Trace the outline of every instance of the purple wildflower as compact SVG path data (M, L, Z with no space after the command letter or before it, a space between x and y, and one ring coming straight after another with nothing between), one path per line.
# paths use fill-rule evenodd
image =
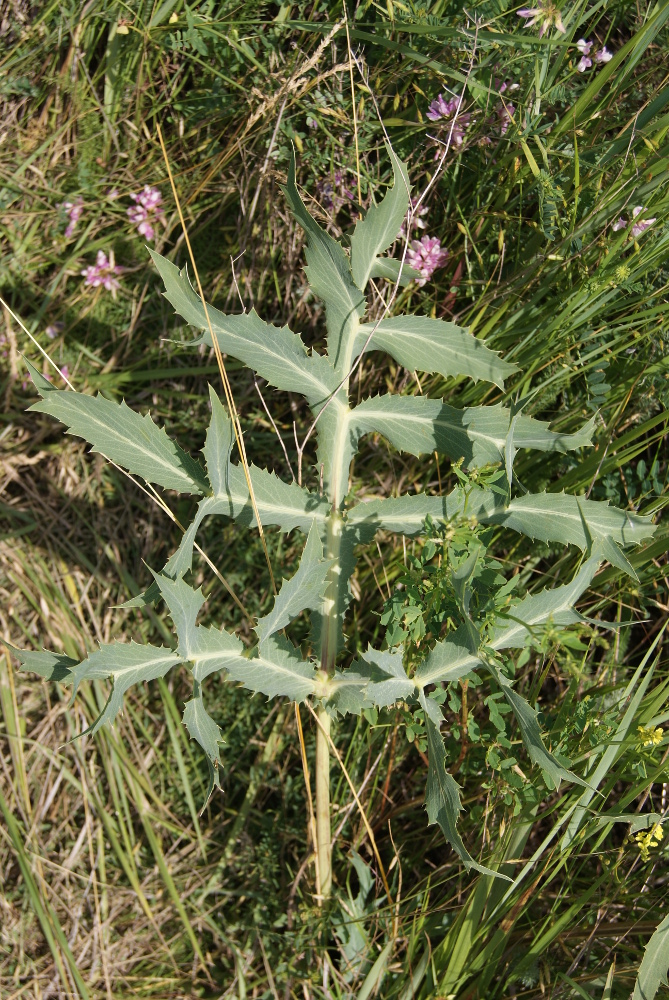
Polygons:
M541 24L539 35L541 38L553 23L559 32L564 34L566 30L563 24L560 11L552 0L540 0L539 6L531 8L524 8L517 11L517 15L527 20L527 27L537 24Z
M516 110L515 106L509 102L505 103L500 101L496 106L495 111L499 120L499 127L501 136L505 135L512 120Z
M444 266L448 257L448 250L441 247L440 240L426 235L420 240L413 240L406 254L406 263L411 267L420 272L421 276L416 282L418 286L424 286L436 269Z
M110 258L101 250L97 252L96 265L91 265L80 272L85 278L85 284L95 287L104 286L107 290L111 291L113 297L120 286L120 284L116 276L122 272L123 268L114 264L113 252Z
M48 325L45 330L46 335L50 339L54 339L64 328L64 323L57 321L52 324Z
M67 365L65 365L60 368L60 373L65 380L69 380L70 376L70 374L69 369Z
M78 221L83 211L84 202L82 196L77 196L73 202L68 201L61 203L58 207L64 209L69 220L68 224L65 230L65 237L68 239L72 237Z
M595 58L596 62L601 63L607 63L613 58L613 54L604 46L595 53Z
M152 241L154 234L153 221L163 217L162 196L157 188L145 185L141 192L129 196L137 203L126 211L130 221L136 225L139 233L147 239Z
M631 232L632 237L636 239L640 235L652 225L656 221L656 217L649 219L642 219L632 225ZM628 220L621 216L612 226L612 230L616 232L626 228L629 224ZM640 214L644 211L644 206L635 206L632 211L632 218L637 219Z
M470 125L472 115L468 113L459 113L464 99L460 96L446 101L441 93L437 98L431 102L426 116L432 121L445 120L448 126L450 118L450 133L452 142L458 145L463 145L465 129Z
M576 66L578 72L582 73L592 66L592 60L587 56L582 56Z
M326 209L337 212L347 200L351 201L355 200L355 193L344 184L344 173L338 169L334 173L334 186L329 180L321 180L316 183L316 188L321 202Z
M585 56L589 56L593 43L592 41L587 41L582 38L576 42L576 46L580 53Z
M631 234L635 239L637 237L652 225L656 221L656 217L651 219L644 219L634 223L631 230ZM637 206L633 208L632 215L635 220L644 210L644 206Z

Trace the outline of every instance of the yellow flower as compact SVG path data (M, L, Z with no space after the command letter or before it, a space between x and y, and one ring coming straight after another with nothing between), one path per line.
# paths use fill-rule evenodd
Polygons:
M651 849L657 847L663 838L663 831L660 823L657 823L649 830L637 833L635 838L641 854L642 860L645 861L649 860L649 853Z
M662 741L664 733L662 727L650 727L638 726L639 741L643 747L658 746Z

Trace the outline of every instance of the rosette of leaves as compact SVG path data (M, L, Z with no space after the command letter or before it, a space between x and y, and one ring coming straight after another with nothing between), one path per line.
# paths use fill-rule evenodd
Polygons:
M329 734L331 721L340 715L404 703L425 718L429 763L425 801L430 825L437 822L466 867L494 874L473 860L458 834L459 787L447 769L439 701L431 695L444 685L477 670L492 678L512 709L530 757L558 784L562 778L580 782L544 745L535 710L521 697L501 667L500 651L523 647L543 624L559 629L579 620L575 605L604 559L633 574L624 550L653 534L649 519L586 498L558 493L513 495L513 457L519 448L564 452L591 444L593 420L572 435L552 432L547 424L499 405L456 409L441 399L385 394L354 404L349 395L349 375L362 351L384 351L408 369L490 381L501 388L517 368L454 323L419 315L386 316L374 323L366 318L368 281L377 276L403 282L410 274L399 261L383 255L394 242L409 207L410 186L406 167L389 148L395 183L355 226L348 251L312 218L298 193L293 160L284 190L289 206L306 236L307 282L326 307L327 353L310 352L297 334L264 321L255 311L229 316L208 305L208 317L184 270L152 251L169 302L185 321L203 333L192 343L214 344L279 389L304 395L316 423L320 487L311 490L253 465L246 472L233 458L234 426L216 392L210 388L211 418L200 462L189 455L147 416L106 398L59 390L30 368L41 399L31 408L53 416L111 460L155 486L201 497L196 514L175 553L155 575L151 588L130 604L164 600L177 633L173 649L122 642L102 646L79 664L59 653L20 652L25 669L78 687L83 680L103 677L111 682L110 698L91 730L113 721L130 686L163 676L179 663L192 673L193 695L186 703L182 721L207 756L212 787L219 784L221 731L205 705L206 681L215 672L253 692L312 704L318 718L316 775L317 855L322 896L330 892ZM358 546L370 543L379 529L412 537L420 534L428 516L434 523L499 525L546 542L577 546L584 554L573 580L515 601L482 624L470 614L477 559L476 551L452 568L451 592L460 612L460 624L408 670L402 646L381 650L369 648L352 664L346 654L345 622ZM271 611L254 625L258 643L251 649L224 627L203 627L197 619L205 598L187 582L197 532L205 517L233 518L240 530L256 527L256 511L263 525L305 534L300 567L291 579L283 581ZM448 496L408 495L347 504L350 463L363 435L383 434L396 449L418 456L438 451L470 472ZM284 632L306 609L311 612L313 655L304 658ZM476 480L471 471L497 463L503 474Z

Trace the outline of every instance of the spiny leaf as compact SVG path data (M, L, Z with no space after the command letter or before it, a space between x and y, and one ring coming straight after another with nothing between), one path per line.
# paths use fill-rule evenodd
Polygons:
M16 648L5 640L4 644L10 649L20 661L22 669L36 674L49 680L67 683L71 680L72 668L77 665L78 661L62 653L57 653L44 650L36 652Z
M341 714L360 714L363 709L373 707L384 708L408 697L415 692L414 683L408 677L404 668L402 652L390 652L374 650L370 646L360 660L353 663L349 669L336 672L329 682L329 694L328 703Z
M168 437L164 429L157 426L149 414L143 416L128 407L125 402L115 403L100 395L94 397L72 391L64 391L51 388L43 399L32 405L30 409L49 414L68 426L68 432L83 438L92 445L92 451L103 454L112 461L149 482L187 494L199 494L210 492L207 478L200 465Z
M316 524L313 522L305 545L298 570L290 580L284 580L271 612L258 620L255 630L261 641L283 628L303 610L317 608L321 602L327 574L332 561L323 559L323 547Z
M476 649L472 647L470 631L466 625L462 625L444 640L436 643L426 658L416 670L415 681L423 687L436 683L457 681L482 664Z
M636 544L652 536L655 530L650 518L609 506L608 501L595 501L562 493L552 494L529 494L511 500L503 510L486 518L488 523L500 524L533 538L575 545L582 550L588 549L599 539L604 540L610 555L612 542L622 546Z
M353 353L354 358L358 356L372 331L376 329L366 351L383 350L411 371L417 370L449 376L462 375L491 382L502 388L506 378L518 370L516 366L505 361L464 329L446 321L416 315L394 317L382 320L379 324L369 323L360 325L356 337Z
M523 648L531 639L535 628L549 623L554 627L564 627L578 621L582 620L582 616L574 609L574 604L588 587L602 559L598 551L583 564L570 582L552 590L543 590L538 594L526 596L522 601L513 604L505 611L509 616L509 624L496 627L490 645L496 650L507 648Z
M211 417L206 437L203 453L206 463L208 476L211 483L214 495L227 494L229 487L229 476L231 451L235 439L232 422L214 389L209 385L209 391L211 407Z
M459 487L446 496L430 496L426 494L406 495L398 498L378 499L360 502L347 512L347 524L358 531L360 540L370 540L378 528L410 536L418 535L423 529L425 520L428 515L436 521L449 521L461 517L476 517L479 521L494 513L500 508L501 498L491 491L474 488L467 494Z
M588 788L588 783L566 769L554 755L547 750L543 742L536 712L522 696L513 689L510 682L491 659L485 657L484 664L501 689L515 716L520 728L523 741L532 761L548 773L557 789L562 778Z
M307 239L306 257L308 264L305 270L309 284L316 295L325 303L328 334L328 352L330 360L338 371L343 362L341 349L351 330L356 328L365 308L365 298L362 291L354 282L349 259L342 246L325 232L308 212L298 192L295 180L295 160L294 152L289 165L287 183L283 190L295 218L305 232Z
M551 590L545 590L535 595L530 595L512 605L503 612L508 615L508 625L501 624L495 628L489 645L496 650L508 648L522 648L530 642L537 629L549 623L556 628L565 627L583 619L573 605L588 587L602 559L598 551L584 564L569 583ZM437 642L416 672L415 682L424 687L430 684L457 680L482 665L482 658L472 643L470 629L464 624L443 641Z
M221 351L241 361L277 388L297 392L305 396L311 405L322 403L337 386L338 380L328 359L318 354L309 355L300 337L285 327L276 327L260 319L255 311L236 315L227 315L207 303L209 319ZM154 251L150 252L165 284L165 295L177 313L190 324L203 331L203 336L198 342L213 345L202 301L190 284L185 267L181 269Z
M386 394L365 400L351 411L350 422L356 439L369 432L380 432L399 450L418 456L436 451L455 459L463 458L465 467L470 469L503 461L510 419L509 410L501 405L473 407L457 409L439 400L418 396L402 396ZM514 446L562 453L590 444L594 425L591 421L574 434L563 434L550 431L547 423L520 414L514 427Z
M112 723L123 706L123 694L134 684L165 676L170 668L181 662L181 657L173 651L165 647L157 647L150 644L141 645L134 642L126 643L115 642L111 644L100 646L99 650L90 654L86 660L71 668L71 679L74 683L73 698L82 680L111 679L113 684L108 700L102 712L87 732L94 733L105 723Z
M483 874L499 877L511 881L508 877L478 864L469 854L457 830L457 822L462 808L459 785L446 768L446 755L443 739L430 711L425 694L421 691L420 702L425 712L425 719L428 743L428 755L429 763L425 802L428 818L428 825L438 824L447 840L454 849L467 869L473 868Z
M194 589L179 577L172 579L162 574L154 573L154 579L166 604L176 630L179 644L178 649L179 655L185 659L190 659L195 639L197 616L205 601L201 588Z
M206 754L209 768L209 783L203 808L205 808L211 796L214 787L220 788L220 771L222 764L219 753L219 744L224 742L220 728L206 710L201 693L196 693L194 697L185 703L183 716L182 720L188 731L190 737L198 742Z
M658 926L646 946L636 979L632 1000L653 1000L662 984L667 987L669 970L669 915L667 915Z
M379 205L371 205L364 219L357 222L351 241L351 268L353 279L358 287L364 290L372 273L378 255L384 253L396 239L409 207L410 185L406 166L396 155L390 145L386 142L386 148L392 161L394 176L394 183Z
M229 676L254 692L260 692L271 698L277 696L285 696L296 702L304 701L316 688L316 673L314 665L310 662L301 660L298 652L290 643L275 636L270 636L255 649L252 656L228 667Z

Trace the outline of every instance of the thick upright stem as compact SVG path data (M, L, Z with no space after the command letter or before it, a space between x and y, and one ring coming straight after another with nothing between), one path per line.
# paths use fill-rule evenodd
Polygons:
M330 753L328 739L330 728L330 718L322 706L318 711L318 722L316 736L316 819L317 851L321 893L324 900L330 897L332 878L331 824L330 813Z

